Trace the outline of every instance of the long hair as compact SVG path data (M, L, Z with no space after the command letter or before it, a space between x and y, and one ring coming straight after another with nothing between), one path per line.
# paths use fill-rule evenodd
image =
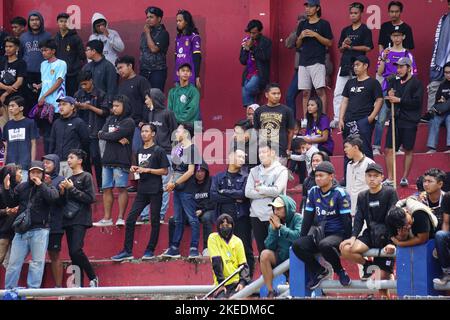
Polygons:
M192 15L189 11L181 9L177 13L177 15L182 15L184 20L186 21L187 25L184 33L187 35L192 35L192 33L194 33L199 34L198 30L194 22ZM183 32L183 30L179 30L177 29L178 34L182 34Z
M17 170L21 170L21 167L17 165L13 164L9 164L0 169L0 181L2 188L4 187L3 184L4 179L9 173L10 177L10 182L11 184L10 189L14 189L19 183L20 182L16 181L16 174Z
M317 97L312 97L308 100L310 101L314 101L317 105L317 119L316 124L318 124L322 115L323 115L323 106L322 101L319 97L315 96ZM307 122L307 129L310 130L312 129L315 123L314 124L314 119L313 115L308 112L307 112L306 116Z

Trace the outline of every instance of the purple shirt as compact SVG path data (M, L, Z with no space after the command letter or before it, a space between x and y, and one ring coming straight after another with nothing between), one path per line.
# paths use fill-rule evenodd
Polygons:
M176 38L176 47L175 76L175 81L179 83L179 78L176 74L180 65L187 63L191 64L192 71L192 75L189 82L195 85L195 80L197 76L195 73L195 69L194 65L193 54L197 53L201 53L201 39L199 35L195 33L190 34L192 35L182 35L178 34Z
M334 149L334 142L331 135L330 122L329 118L325 115L323 113L320 117L318 122L313 123L312 127L307 126L306 133L307 136L323 136L323 131L328 131L328 138L326 142L320 143L317 145L329 151L330 154L332 154Z
M246 67L247 73L246 79L249 80L254 76L258 75L258 72L255 58L252 52L250 52L248 56ZM242 42L242 44L243 44L249 40L251 38L249 37L245 37ZM255 47L259 44L258 43L257 41L254 41L254 45Z
M408 57L411 59L412 63L412 75L416 75L417 73L417 68L414 57L413 56L410 52L405 49L404 51L400 52L398 52L390 51L385 59L385 66L384 71L382 75L384 79L382 86L383 91L386 91L388 87L388 83L387 78L392 75L396 75L397 73L397 66L393 65L401 58L404 57ZM379 59L383 58L381 53ZM378 64L379 66L379 61Z

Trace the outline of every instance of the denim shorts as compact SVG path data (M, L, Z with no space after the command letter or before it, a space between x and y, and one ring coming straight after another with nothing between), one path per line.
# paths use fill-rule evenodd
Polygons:
M127 170L123 169L124 168L114 167L104 166L102 169L102 189L115 188L113 187L122 188L126 188L128 185L128 178L129 174Z

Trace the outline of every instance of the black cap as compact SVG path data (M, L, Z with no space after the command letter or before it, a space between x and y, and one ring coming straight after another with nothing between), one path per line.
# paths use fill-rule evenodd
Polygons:
M64 12L63 13L59 13L57 17L57 21L61 18L69 19L70 17L70 15L68 13Z
M163 10L159 8L154 6L151 6L147 8L145 12L146 14L151 13L157 16L162 18L164 13Z
M356 62L357 61L362 62L360 63L367 64L369 66L370 66L370 62L369 58L365 55L360 55L356 57L354 57L351 59L352 63Z
M320 164L316 167L315 172L324 172L330 174L335 174L335 169L332 163L328 161L324 161L320 163L318 163Z
M369 172L370 171L375 171L383 175L384 173L383 169L379 164L375 163L370 163L367 167L365 171L365 173Z
M390 33L392 35L394 33L400 33L404 35L406 34L406 26L405 28L404 23L401 24L393 27L393 28Z
M37 170L44 172L45 171L44 169L44 165L42 161L32 161L30 167L28 171Z

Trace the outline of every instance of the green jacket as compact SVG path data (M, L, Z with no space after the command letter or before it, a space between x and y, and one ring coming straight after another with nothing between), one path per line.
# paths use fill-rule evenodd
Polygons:
M176 87L172 88L169 92L168 103L168 109L174 112L177 122L180 123L187 122L192 124L199 119L199 109L200 93L194 85L190 84L186 87L182 87L177 83Z
M270 224L269 226L268 235L265 241L265 248L274 251L279 259L278 263L281 263L289 258L289 249L293 242L300 238L300 234L302 222L302 218L300 214L296 213L296 203L290 196L280 195L286 205L286 220L285 224L281 226L279 230L274 229Z

